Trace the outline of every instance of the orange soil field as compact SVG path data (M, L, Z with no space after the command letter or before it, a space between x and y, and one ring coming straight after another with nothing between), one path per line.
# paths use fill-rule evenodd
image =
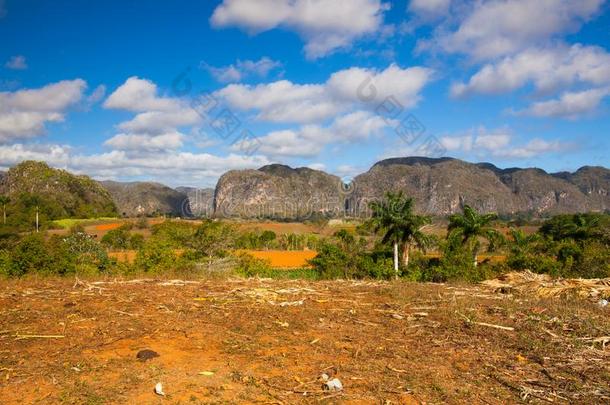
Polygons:
M123 225L123 223L106 223L104 224L96 225L95 228L97 231L107 231L116 229Z
M270 250L266 251L250 250L240 250L240 252L245 252L258 259L269 260L272 268L297 268L310 267L308 260L312 259L317 255L316 251L309 250L301 251L290 251Z
M610 346L599 339L610 331L610 309L581 299L543 299L533 295L503 294L481 286L359 281L329 281L315 282L245 279L181 280L155 279L106 281L60 279L0 280L0 404L409 404L608 404L610 400ZM324 391L319 377L325 373L341 380L343 392ZM136 357L142 349L154 350L159 356L144 362ZM156 396L152 388L162 382L166 397Z

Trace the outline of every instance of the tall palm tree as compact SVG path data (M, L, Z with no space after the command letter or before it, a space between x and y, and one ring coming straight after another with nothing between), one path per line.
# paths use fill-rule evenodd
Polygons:
M498 216L493 213L483 214L479 214L475 209L468 205L464 205L463 214L454 214L449 217L449 221L448 232L453 236L461 236L462 240L462 245L469 246L473 253L474 265L476 267L478 263L478 252L480 248L479 238L485 239L489 242L499 239L499 233L488 225Z
M431 223L430 217L417 215L413 214L413 199L404 197L402 192L396 193L388 192L382 202L371 202L369 205L372 211L371 223L375 232L384 232L382 243L392 243L394 248L394 268L396 277L398 277L398 250L400 245L402 253L402 262L405 269L408 267L411 246L415 246L424 249L428 246L430 241L429 237L421 231L427 224Z
M10 202L10 198L7 196L3 195L1 196L0 197L0 204L2 205L3 209L3 224L6 224L6 205Z

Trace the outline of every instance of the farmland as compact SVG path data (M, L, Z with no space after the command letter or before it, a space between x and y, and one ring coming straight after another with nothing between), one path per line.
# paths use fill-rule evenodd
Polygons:
M608 311L585 299L569 298L540 299L535 296L498 293L478 286L359 281L324 281L320 282L229 279L180 282L163 279L97 283L58 279L4 281L0 286L0 358L1 364L0 393L3 403L209 403L213 402L274 403L515 403L604 403L610 399L610 351L592 340L610 331ZM344 391L336 393L323 391L318 377L323 373L333 374L343 382ZM155 350L160 356L143 363L135 358L141 349ZM161 381L166 397L155 396L153 386Z

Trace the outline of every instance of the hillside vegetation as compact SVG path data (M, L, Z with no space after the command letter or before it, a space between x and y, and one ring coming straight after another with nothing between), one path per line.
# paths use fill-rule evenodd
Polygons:
M8 224L23 228L31 228L35 220L35 211L38 209L41 222L48 220L64 218L88 218L117 216L116 207L109 193L97 182L86 176L75 175L63 170L51 168L45 162L25 161L9 170L0 181L0 195L7 199L6 206Z

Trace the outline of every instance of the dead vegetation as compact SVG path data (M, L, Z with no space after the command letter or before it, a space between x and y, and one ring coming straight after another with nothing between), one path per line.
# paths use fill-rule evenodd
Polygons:
M314 282L267 280L140 280L74 281L44 279L3 281L0 287L0 397L3 403L273 403L282 404L305 403L574 403L593 404L610 402L610 308L574 296L542 297L517 288L495 292L488 287L391 282L351 281ZM344 390L335 392L322 390L321 374L341 380ZM160 355L141 362L137 354L148 349ZM154 394L154 386L161 381L165 397Z

